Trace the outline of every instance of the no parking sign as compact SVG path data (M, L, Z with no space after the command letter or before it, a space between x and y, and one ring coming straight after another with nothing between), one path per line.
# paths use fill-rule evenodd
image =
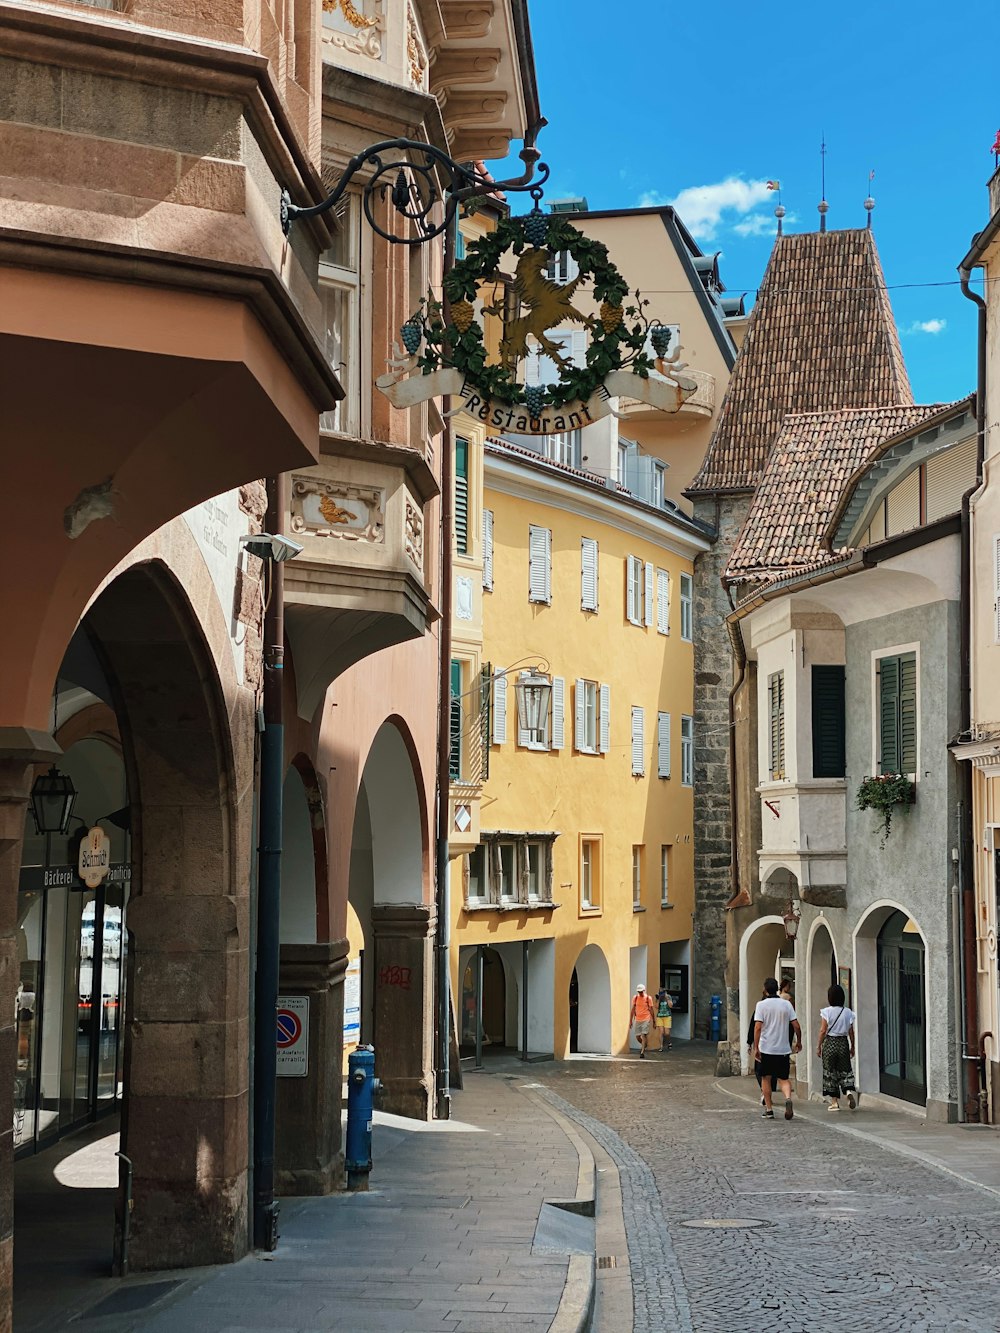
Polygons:
M276 1014L277 1076L305 1077L308 1073L308 1023L309 997L286 997L278 996Z

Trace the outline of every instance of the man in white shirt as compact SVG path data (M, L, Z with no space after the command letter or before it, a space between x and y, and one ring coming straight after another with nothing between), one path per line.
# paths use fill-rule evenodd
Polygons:
M772 1091L776 1081L785 1099L784 1119L793 1119L793 1110L790 1077L790 1055L801 1050L801 1029L792 1004L779 996L779 982L772 976L764 981L765 998L757 1003L754 1018L754 1059L760 1062L762 1078L761 1087L764 1099L763 1118L773 1120ZM789 1036L791 1030L795 1035L795 1044L793 1049Z

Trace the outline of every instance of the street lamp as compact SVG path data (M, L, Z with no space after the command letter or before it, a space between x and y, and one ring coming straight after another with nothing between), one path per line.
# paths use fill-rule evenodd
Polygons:
M784 913L783 918L785 932L788 939L794 942L797 936L799 926L801 919L801 915L790 899Z
M70 777L62 773L53 765L47 774L36 777L30 795L30 803L37 834L65 834L70 820L77 793Z
M522 731L536 733L543 730L548 713L549 703L552 687L550 678L534 669L520 673L515 684L515 689L519 726Z

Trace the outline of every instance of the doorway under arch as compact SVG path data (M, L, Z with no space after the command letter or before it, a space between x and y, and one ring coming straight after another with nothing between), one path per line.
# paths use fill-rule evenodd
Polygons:
M884 901L872 906L855 930L855 1007L858 1017L859 1086L922 1106L927 1105L927 1070L928 1014L926 963L927 941L919 924L898 902Z
M788 939L782 917L773 915L760 918L747 927L740 940L740 1035L741 1067L744 1074L750 1072L749 1054L746 1039L749 1025L762 991L763 982L769 975L781 980L789 974L794 975L794 956L792 943Z
M809 939L806 969L806 983L799 998L797 1010L802 1029L804 1051L806 1055L807 1079L810 1092L819 1090L822 1086L822 1060L816 1054L816 1040L820 1023L820 1010L828 1004L828 988L837 982L837 960L832 936L825 921L817 921Z
M607 960L599 945L591 943L584 947L577 959L573 975L576 979L576 1036L577 1050L581 1053L610 1054L612 1046L610 971ZM571 978L570 989L571 1019L572 1023L573 982Z
M282 854L280 920L280 940L282 944L314 944L329 936L329 921L325 824L321 794L315 772L310 761L304 755L298 755L289 767L283 785Z

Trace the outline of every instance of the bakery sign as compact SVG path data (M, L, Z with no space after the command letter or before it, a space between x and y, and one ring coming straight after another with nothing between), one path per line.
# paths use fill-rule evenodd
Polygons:
M467 254L443 280L448 310L438 301L427 301L401 326L401 341L377 385L395 406L404 409L441 395L459 399L450 413L465 412L493 431L539 436L578 429L617 412L617 398L627 397L666 412L675 412L698 389L673 341L673 329L648 317L648 302L630 290L601 243L583 235L562 216L543 214L537 206L526 216L502 219L495 231L469 244ZM587 283L595 313L579 309L576 294ZM581 342L575 360L568 344ZM572 331L583 331L583 339L572 338ZM560 281L572 266L573 277Z
M79 877L88 888L95 889L107 878L111 868L111 845L109 837L101 827L93 826L88 831L80 846L77 866Z

